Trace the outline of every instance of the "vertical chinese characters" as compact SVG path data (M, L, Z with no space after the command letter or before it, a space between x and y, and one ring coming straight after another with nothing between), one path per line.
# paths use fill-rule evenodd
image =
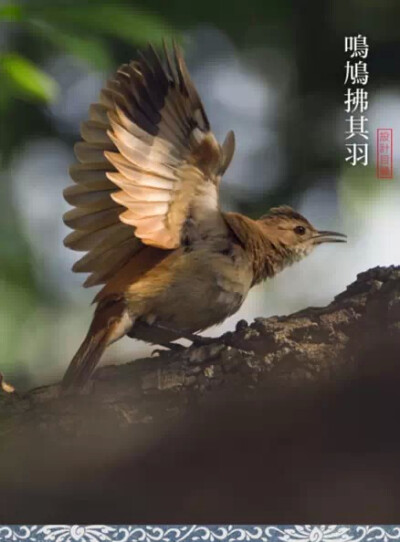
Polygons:
M345 112L349 115L346 119L346 156L345 160L353 166L359 163L364 166L368 165L369 134L368 127L368 119L364 114L368 109L368 92L364 89L368 83L369 77L368 69L366 60L369 52L369 47L366 37L359 34L356 36L346 36L344 42L344 50L348 57L345 64L345 79L344 84L348 85L345 90Z

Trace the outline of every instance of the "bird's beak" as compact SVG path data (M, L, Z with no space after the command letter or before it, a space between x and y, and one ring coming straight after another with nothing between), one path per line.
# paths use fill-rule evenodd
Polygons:
M346 242L348 237L344 234L336 232L330 231L318 231L316 235L313 237L314 241L315 244L319 244L327 242Z

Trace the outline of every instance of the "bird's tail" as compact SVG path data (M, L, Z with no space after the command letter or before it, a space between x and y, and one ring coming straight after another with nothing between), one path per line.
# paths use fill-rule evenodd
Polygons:
M108 330L104 328L95 334L92 334L90 330L73 358L62 380L62 388L65 390L73 388L79 388L85 385L94 371L108 343Z
M66 390L83 387L92 375L106 347L124 335L130 327L130 320L127 316L123 303L106 300L99 305L95 313L94 318L87 335L70 363L62 381L62 389Z

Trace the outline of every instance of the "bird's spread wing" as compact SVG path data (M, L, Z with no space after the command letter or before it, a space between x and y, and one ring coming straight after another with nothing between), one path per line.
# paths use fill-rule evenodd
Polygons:
M65 238L65 246L88 253L73 266L74 271L91 273L84 286L104 283L146 245L163 249L173 249L179 247L185 222L197 195L212 187L213 198L203 198L199 204L218 207L218 181L231 161L234 150L233 132L229 133L223 145L219 145L210 129L210 125L198 94L190 78L180 51L175 44L171 53L166 47L161 60L151 46L138 60L122 66L101 92L99 102L91 106L89 120L83 123L81 132L83 140L76 145L75 150L79 164L72 166L70 173L75 183L64 191L65 199L75 208L64 215L65 224L76 230Z

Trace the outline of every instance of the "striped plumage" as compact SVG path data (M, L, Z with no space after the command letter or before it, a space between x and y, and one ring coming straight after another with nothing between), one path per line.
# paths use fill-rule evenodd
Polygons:
M101 92L99 102L90 106L89 119L83 123L81 131L83 141L76 144L75 151L79 164L71 166L70 174L75 183L64 191L64 198L76 208L64 215L64 222L76 231L66 237L65 246L88 253L73 266L74 271L91 273L84 286L90 286L105 283L146 244L164 249L174 249L180 245L182 228L187 217L190 204L200 183L218 183L220 176L227 167L233 155L234 145L233 132L229 133L222 148L215 140L201 102L188 74L180 52L175 44L172 55L165 47L164 64L151 46L138 60L122 66Z

